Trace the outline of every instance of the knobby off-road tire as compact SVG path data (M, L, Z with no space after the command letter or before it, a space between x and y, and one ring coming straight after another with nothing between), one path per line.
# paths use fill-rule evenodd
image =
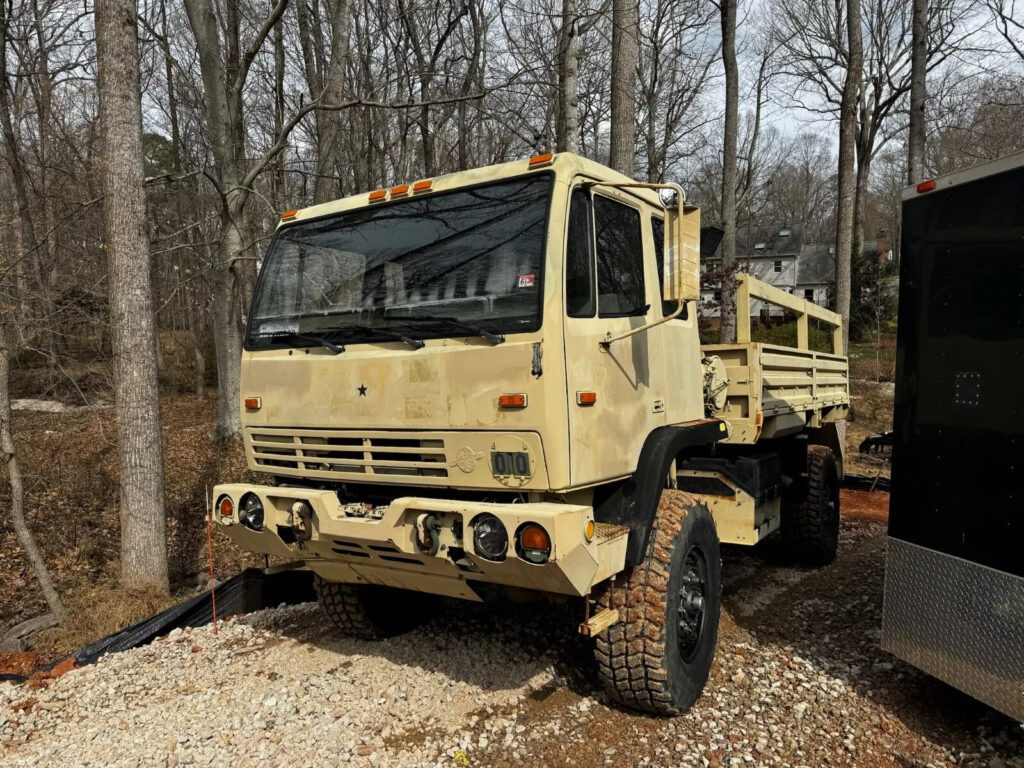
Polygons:
M433 595L383 586L340 583L327 581L315 575L314 584L319 604L326 615L341 631L343 635L362 639L377 640L401 634L417 627L428 619L436 605L438 599Z
M829 447L812 445L807 447L807 475L798 482L794 493L783 499L781 513L781 529L791 556L798 561L808 565L821 566L832 562L837 554L840 520L839 483L838 468L834 453Z
M675 715L686 711L700 695L708 679L718 633L721 596L721 566L719 542L714 521L706 506L687 493L666 489L662 494L644 562L618 576L613 586L607 582L596 596L599 609L617 608L621 620L595 638L595 655L601 680L611 697L624 705L654 714Z

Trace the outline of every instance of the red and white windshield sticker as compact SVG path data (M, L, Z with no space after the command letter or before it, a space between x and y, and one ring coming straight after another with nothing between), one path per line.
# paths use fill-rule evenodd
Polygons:
M535 274L528 274L526 275L518 275L517 287L522 288L527 288L535 286Z

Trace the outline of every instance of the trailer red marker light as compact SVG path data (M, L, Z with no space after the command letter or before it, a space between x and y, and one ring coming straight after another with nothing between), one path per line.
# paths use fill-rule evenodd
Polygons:
M597 393L592 391L578 391L576 399L579 406L591 406L597 403Z
M927 180L921 182L917 184L916 189L917 193L922 193L930 191L934 189L936 185L934 180Z
M527 398L526 394L501 394L498 403L500 408L515 409L521 409L527 407Z
M250 397L245 399L244 404L247 409L257 409L261 408L262 404L261 397Z

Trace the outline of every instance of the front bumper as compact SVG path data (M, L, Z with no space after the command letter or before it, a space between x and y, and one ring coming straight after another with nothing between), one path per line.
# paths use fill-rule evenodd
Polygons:
M214 488L214 500L230 496L235 513L223 518L216 504L213 518L223 532L245 549L300 562L326 579L340 582L377 584L475 600L481 599L472 583L484 582L568 595L587 595L593 586L623 570L629 529L623 526L595 525L592 540L586 540L587 523L594 520L590 506L554 503L501 504L404 496L375 511L376 516L354 517L334 491L227 483ZM510 543L505 560L495 562L474 552L471 524L480 513L493 513L505 526ZM548 561L540 566L522 559L516 553L515 534L526 522L543 526L552 543ZM237 522L241 498L250 492L258 495L264 507L264 527L257 531ZM436 522L436 552L418 542L417 523L427 514ZM297 502L304 504L301 516L294 511Z

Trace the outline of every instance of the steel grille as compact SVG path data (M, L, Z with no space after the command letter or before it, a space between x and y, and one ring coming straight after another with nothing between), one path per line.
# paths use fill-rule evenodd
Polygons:
M341 478L364 477L374 475L444 478L448 476L447 456L443 438L426 436L404 436L391 432L369 432L337 430L271 428L247 428L246 438L257 466L270 472L283 470L291 474L335 475Z

